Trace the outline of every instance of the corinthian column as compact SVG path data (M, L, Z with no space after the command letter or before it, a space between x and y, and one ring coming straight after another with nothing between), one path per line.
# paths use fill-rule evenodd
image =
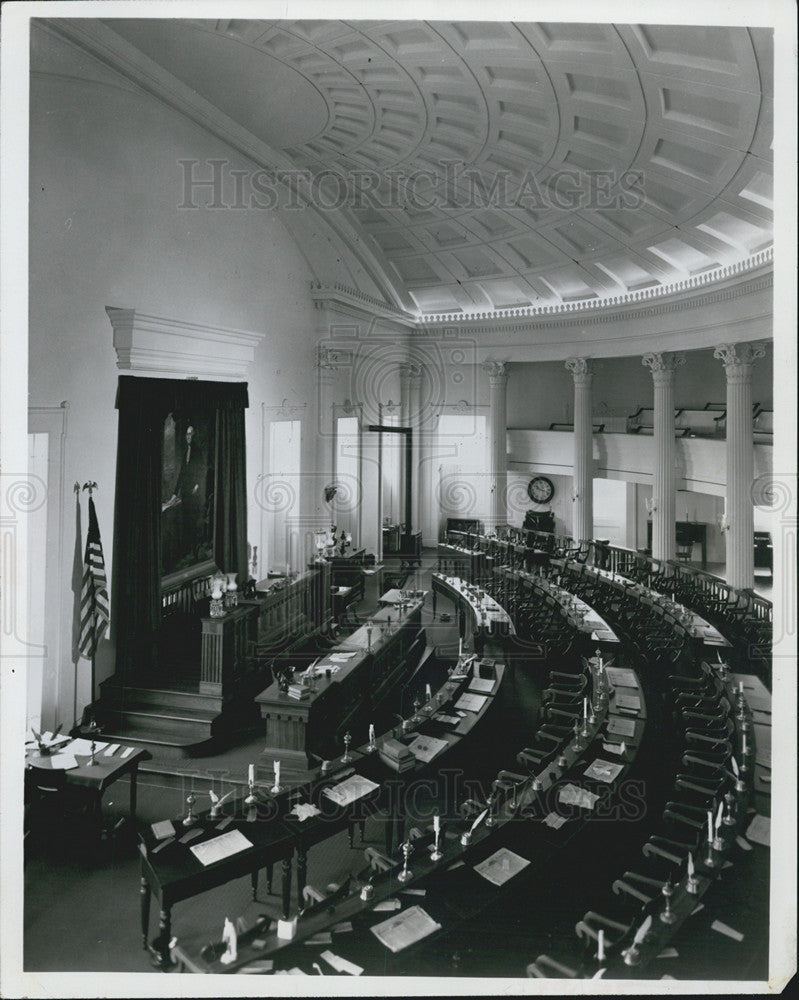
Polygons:
M400 382L401 426L412 427L412 464L413 470L411 484L406 484L405 455L403 446L401 481L403 485L402 496L406 498L409 485L411 493L411 524L405 527L406 532L419 530L419 484L418 480L419 446L419 436L418 431L421 400L421 365L415 362L405 362L400 365ZM403 500L403 522L405 519L405 500Z
M766 355L763 346L744 344L720 344L714 351L714 357L722 361L726 376L726 510L727 518L726 575L727 583L738 589L751 588L754 583L753 535L753 503L751 494L754 467L751 376L754 361Z
M565 362L566 369L571 372L574 384L574 449L573 472L573 520L572 535L577 542L593 539L593 468L592 387L593 372L586 358L572 358Z
M483 363L483 368L488 374L490 394L490 428L489 481L490 496L489 503L489 529L507 523L507 454L506 443L507 421L507 386L508 376L506 363L489 360Z
M654 440L655 456L653 472L653 497L654 503L652 541L652 554L654 558L665 560L674 559L676 554L675 479L675 460L676 454L674 420L674 374L677 367L685 363L684 355L667 352L657 353L648 353L642 357L642 364L651 369L654 387Z

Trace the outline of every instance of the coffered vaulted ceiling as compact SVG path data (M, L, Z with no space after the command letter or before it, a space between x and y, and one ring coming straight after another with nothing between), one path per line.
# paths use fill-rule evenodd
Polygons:
M642 25L409 22L108 20L111 29L300 169L339 172L344 184L328 176L316 191L331 206L342 193L364 192L342 211L387 270L385 286L396 289L396 303L413 303L418 313L464 312L602 300L679 281L740 262L772 245L772 33L763 29Z

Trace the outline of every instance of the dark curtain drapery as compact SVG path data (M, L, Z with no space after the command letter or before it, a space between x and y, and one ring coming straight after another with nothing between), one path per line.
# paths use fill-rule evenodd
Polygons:
M112 607L117 656L117 671L129 672L156 664L161 615L161 485L163 428L166 415L177 410L190 411L200 406L216 408L216 506L215 559L220 569L246 574L246 505L244 411L248 404L247 384L143 378L120 376L117 395L119 422L116 481Z
M247 579L248 560L247 555L246 523L247 519L245 461L245 425L243 408L239 406L219 406L216 416L216 450L215 457L216 479L216 491L214 549L216 563L223 572L236 572L240 587Z

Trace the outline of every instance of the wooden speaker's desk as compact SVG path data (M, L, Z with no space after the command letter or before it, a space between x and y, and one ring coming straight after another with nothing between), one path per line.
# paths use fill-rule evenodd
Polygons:
M364 625L316 662L314 687L301 700L294 699L275 682L256 697L267 725L265 752L302 763L311 752L324 756L324 751L349 725L350 721L379 704L402 678L406 669L414 665L414 648L420 633L423 597L411 603L406 614L401 619L395 607L381 608L370 620L373 626ZM423 647L416 650L421 655Z

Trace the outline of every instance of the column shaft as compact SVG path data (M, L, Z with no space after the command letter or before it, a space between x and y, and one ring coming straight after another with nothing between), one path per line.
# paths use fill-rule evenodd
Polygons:
M507 449L506 445L507 423L507 367L504 362L488 361L483 365L489 376L490 399L489 436L489 493L488 530L507 523Z
M590 540L594 537L593 514L593 455L592 372L586 358L575 358L566 361L565 366L572 374L574 383L574 448L573 471L573 521L572 534L576 541Z
M676 367L684 363L684 356L665 353L644 355L642 363L651 369L654 386L654 440L653 497L655 508L653 512L652 554L655 559L672 560L676 555L676 523L675 508L676 472L675 465L676 451L674 427L674 375Z
M754 512L751 492L754 474L754 458L751 378L754 359L765 356L764 348L746 344L736 345L719 345L713 355L723 361L726 375L726 451L727 465L726 488L726 511L729 528L727 532L726 577L728 583L738 589L751 588L754 583L754 554L753 550Z

